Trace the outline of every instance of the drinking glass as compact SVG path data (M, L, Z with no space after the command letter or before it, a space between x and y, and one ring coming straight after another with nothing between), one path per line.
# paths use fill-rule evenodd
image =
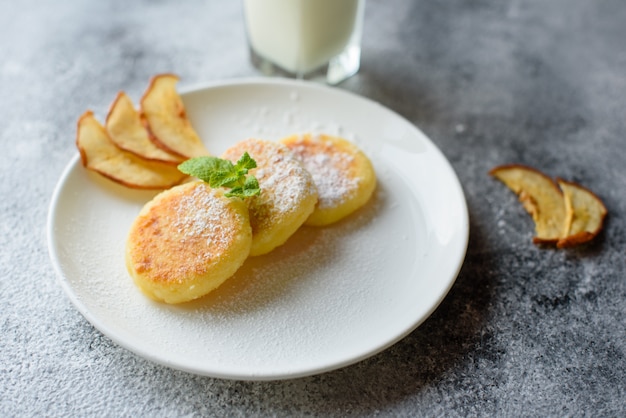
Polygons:
M266 75L275 75L322 81L332 85L337 84L358 72L360 66L361 40L365 0L243 0L245 22L251 59L254 66Z

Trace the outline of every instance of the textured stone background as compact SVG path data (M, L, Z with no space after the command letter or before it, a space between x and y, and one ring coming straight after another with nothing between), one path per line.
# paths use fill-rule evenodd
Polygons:
M157 72L177 72L185 84L257 75L248 60L239 1L65 1L27 0L0 3L0 167L0 416L177 416L182 415L263 416L437 416L497 415L502 416L622 416L626 414L626 268L624 211L626 202L626 8L621 0L368 1L361 73L340 86L383 103L415 123L439 146L457 171L466 193L471 219L471 235L466 261L454 287L437 311L416 331L384 352L358 364L323 375L281 382L238 382L199 377L155 365L124 350L99 333L74 309L57 283L46 249L45 224L51 194L63 168L74 155L75 120L87 107L103 115L116 91L124 88L133 98L141 94L149 77ZM532 224L512 194L485 174L495 165L510 162L525 163L590 187L603 198L610 212L605 232L593 244L567 251L540 249L531 244Z

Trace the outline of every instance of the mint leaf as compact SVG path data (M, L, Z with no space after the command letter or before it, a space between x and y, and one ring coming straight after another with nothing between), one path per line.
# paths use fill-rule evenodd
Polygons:
M215 165L218 164L214 161L216 157L198 157L187 160L182 163L178 165L178 170L185 174L196 177L201 180L209 182L211 175L215 170Z
M229 191L224 194L227 197L244 197L243 194L243 188L238 186L233 188Z
M260 187L258 181L255 176L251 175L246 178L243 188L243 192L246 197L248 197L255 196L260 194Z
M260 189L258 181L253 175L249 175L245 180L243 186L239 186L232 188L229 192L225 193L225 196L230 197L239 197L243 198L252 197L260 194Z
M239 185L239 176L233 171L216 171L211 174L209 183L211 187L235 187Z
M235 166L236 171L242 171L245 175L249 171L247 170L252 169L257 167L256 161L249 156L248 152L244 152L242 156L237 162Z
M190 159L180 164L178 168L182 173L193 176L207 183L213 188L222 187L231 188L224 196L231 197L239 197L244 198L254 196L260 194L260 188L257 179L251 175L246 177L248 170L258 167L255 161L246 151L234 166L231 161L213 157L204 156Z

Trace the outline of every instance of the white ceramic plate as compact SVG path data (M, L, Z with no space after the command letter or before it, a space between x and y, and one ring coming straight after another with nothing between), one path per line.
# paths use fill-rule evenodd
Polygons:
M341 135L359 145L372 160L380 183L371 203L344 221L325 228L304 227L283 246L268 255L249 259L235 276L204 299L183 305L172 306L152 302L140 293L127 274L124 263L124 243L129 226L141 208L155 193L126 189L83 169L77 154L65 170L53 195L48 220L49 251L61 284L78 310L98 329L120 345L145 358L170 367L194 373L230 379L263 380L292 378L328 371L357 362L385 349L411 332L433 312L451 287L464 260L469 230L466 203L458 179L444 156L416 127L382 105L349 93L313 84L283 80L254 80L215 84L187 90L182 94L190 119L211 152L217 156L234 142L250 137L276 139L296 132L323 132Z

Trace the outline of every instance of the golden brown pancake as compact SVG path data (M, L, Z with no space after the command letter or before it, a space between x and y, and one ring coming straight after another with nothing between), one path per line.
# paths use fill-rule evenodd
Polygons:
M193 182L178 186L161 193L145 205L131 227L126 245L126 263L129 272L140 289L152 299L169 303L180 303L201 297L217 287L234 274L249 255L252 239L247 206L240 198L225 198L223 189L212 189L204 182Z
M254 139L248 139L237 144L227 150L221 157L236 162L245 151L257 162L257 167L249 172L257 177L261 191L260 195L247 199L253 236L250 254L254 256L267 253L286 242L289 237L300 227L313 211L317 200L317 192L310 174L287 147L276 142Z
M319 226L331 224L349 215L365 204L371 198L376 186L376 177L372 164L366 155L354 144L342 138L325 135L295 135L282 139L281 142L294 152L312 176L318 192L318 203L314 211L305 223L309 225Z

